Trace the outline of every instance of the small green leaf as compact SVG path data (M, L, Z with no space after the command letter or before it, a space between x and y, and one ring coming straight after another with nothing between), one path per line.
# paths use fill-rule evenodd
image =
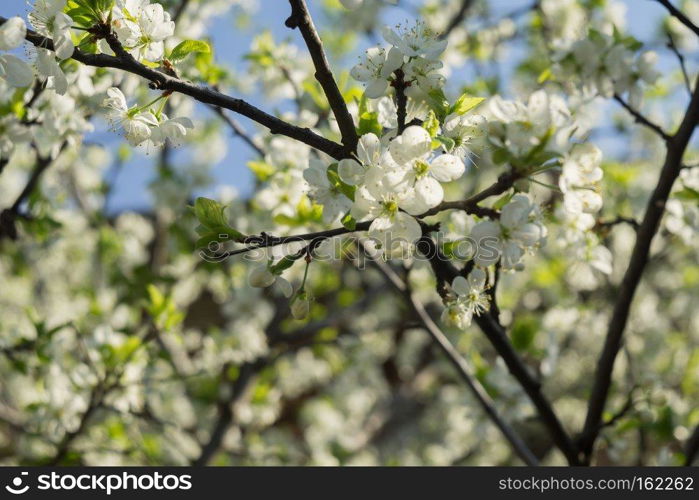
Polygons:
M519 351L529 350L533 345L539 326L538 321L533 316L525 316L518 319L514 322L511 333L513 347Z
M247 166L253 173L261 182L265 182L269 177L275 173L276 169L271 165L265 162L261 161L253 161L248 161Z
M349 213L347 213L341 220L342 226L351 231L355 231L356 227L357 220Z
M447 99L444 93L441 89L434 89L428 93L428 104L435 113L437 117L441 120L445 118L449 112L449 104Z
M330 184L342 193L349 199L353 201L355 196L356 187L348 184L341 180L338 171L338 164L333 162L328 168L326 173Z
M179 62L185 59L190 53L211 53L211 48L207 42L196 40L184 40L173 49L168 59L173 62Z
M541 84L545 82L550 79L553 75L551 68L546 68L545 70L540 73L537 79L537 83Z
M225 207L214 200L203 197L200 197L195 200L194 211L197 218L202 225L207 228L224 227L228 225L224 213Z
M466 94L462 94L457 100L451 108L450 107L449 113L455 113L459 115L462 115L474 109L482 103L486 99L481 97L473 97Z
M506 193L495 202L493 206L493 209L497 210L501 210L512 198L514 195L514 193Z
M455 141L452 139L448 137L439 135L436 138L445 148L447 152L451 152L454 149L455 145Z
M287 255L280 259L276 264L272 265L269 269L271 273L276 275L280 275L286 270L292 267L295 262L300 258L293 255Z
M359 125L357 129L357 134L361 136L369 133L373 133L378 136L380 136L383 129L378 120L378 112L365 112L360 115L359 121Z
M430 112L425 120L421 126L429 133L430 137L434 138L438 134L440 126L439 122L434 112L435 111L430 110Z
M694 201L699 203L699 191L696 190L686 185L683 189L675 193L674 193L673 197L681 200L690 202Z

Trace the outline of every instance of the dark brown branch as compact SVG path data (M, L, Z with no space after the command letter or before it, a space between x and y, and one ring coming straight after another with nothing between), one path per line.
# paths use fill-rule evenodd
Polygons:
M671 15L678 19L678 20L692 31L699 37L699 28L682 12L678 9L668 0L655 0L659 3L665 7L669 11Z
M548 430L553 440L571 465L580 465L576 447L555 413L550 403L541 390L541 382L535 378L514 349L503 327L499 325L490 313L485 313L475 317L475 321L503 360L512 376L517 380L537 410L542 422ZM429 260L438 282L438 291L443 297L446 291L446 284L451 282L460 273L439 250L431 237L425 235L418 244L418 251Z
M405 76L402 69L397 69L395 72L395 78L392 83L392 85L395 89L395 97L397 112L397 133L400 135L406 128L407 112L407 103L408 99L405 90L408 85L405 81Z
M652 122L637 110L633 108L616 93L613 98L633 116L636 122L648 128L660 136L665 142L669 142L671 140L671 136L664 131L660 126Z
M487 188L473 196L465 200L447 201L441 203L435 207L425 212L418 217L422 218L438 214L443 211L452 209L463 210L470 214L477 215L483 217L488 216L496 219L499 215L497 211L493 209L479 206L478 204L489 197L499 195L511 188L515 181L521 177L518 173L513 171L501 175L496 182Z
M591 459L594 443L599 433L599 426L610 389L615 359L621 347L623 335L628 319L632 302L647 263L652 240L658 229L672 187L681 170L683 163L683 156L699 119L699 86L697 86L677 133L669 139L665 161L656 186L647 204L644 217L638 229L636 240L629 263L618 291L616 300L603 348L598 362L588 406L588 411L584 427L580 439L580 446L587 463Z
M402 295L409 306L418 317L423 327L446 356L488 417L498 428L517 454L527 465L534 466L538 465L538 460L518 434L499 414L492 400L473 373L471 368L467 362L432 319L420 301L415 298L407 284L393 270L389 264L381 260L372 258L372 261L398 292Z
M120 69L138 75L150 81L153 89L178 92L189 96L203 103L225 108L247 117L268 128L271 133L284 135L297 140L327 154L337 160L348 156L343 146L327 139L306 128L296 126L269 114L242 100L221 93L208 87L198 85L173 77L155 69L150 68L140 63L125 51L111 32L101 33L116 55L98 54L87 54L76 48L71 58L88 66ZM27 29L26 39L37 46L53 50L53 41ZM0 16L0 25L4 24L6 18Z
M303 37L312 59L315 69L315 77L323 89L331 109L335 117L342 136L342 142L348 153L355 151L358 139L354 122L341 93L334 78L324 51L322 42L315 27L305 0L289 0L292 11L290 16L286 21L286 26L292 29L298 28Z
M598 220L596 223L595 228L608 228L616 225L623 224L627 224L631 226L634 230L638 230L640 223L635 219L631 217L617 216L614 218L606 221Z

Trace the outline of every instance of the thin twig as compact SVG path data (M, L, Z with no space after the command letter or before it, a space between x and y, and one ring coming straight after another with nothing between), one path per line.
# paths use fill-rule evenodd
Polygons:
M685 85L687 91L691 98L692 92L690 80L686 66L685 59L684 55L681 53L674 40L671 33L667 33L668 38L668 42L667 46L676 56L679 62Z
M665 7L670 13L670 14L676 18L683 24L691 30L699 37L699 28L683 13L678 9L668 0L655 0L659 3Z
M664 131L660 126L652 122L641 113L629 105L622 97L615 93L614 100L616 101L630 113L634 118L636 122L648 128L660 136L665 142L669 142L671 140L671 136Z
M223 121L228 125L234 135L242 140L256 152L260 157L264 157L265 153L260 146L258 146L250 136L236 120L228 116L220 107L214 106L209 106L213 111L220 116Z

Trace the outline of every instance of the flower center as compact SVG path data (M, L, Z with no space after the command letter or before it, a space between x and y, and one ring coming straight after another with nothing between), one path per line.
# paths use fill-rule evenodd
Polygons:
M429 172L430 166L428 163L422 160L417 160L414 165L414 169L416 177L419 178L423 177Z
M386 211L387 215L391 216L395 215L398 211L398 205L396 201L394 200L389 200L382 202L382 203L385 213Z

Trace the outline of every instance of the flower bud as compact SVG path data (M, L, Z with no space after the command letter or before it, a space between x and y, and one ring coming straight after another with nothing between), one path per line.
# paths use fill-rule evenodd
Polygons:
M300 320L304 319L308 316L310 308L310 302L305 292L302 292L294 299L291 305L291 313L294 319Z
M250 272L248 279L249 285L255 287L264 288L270 286L275 282L276 276L270 272L266 264L254 267Z

